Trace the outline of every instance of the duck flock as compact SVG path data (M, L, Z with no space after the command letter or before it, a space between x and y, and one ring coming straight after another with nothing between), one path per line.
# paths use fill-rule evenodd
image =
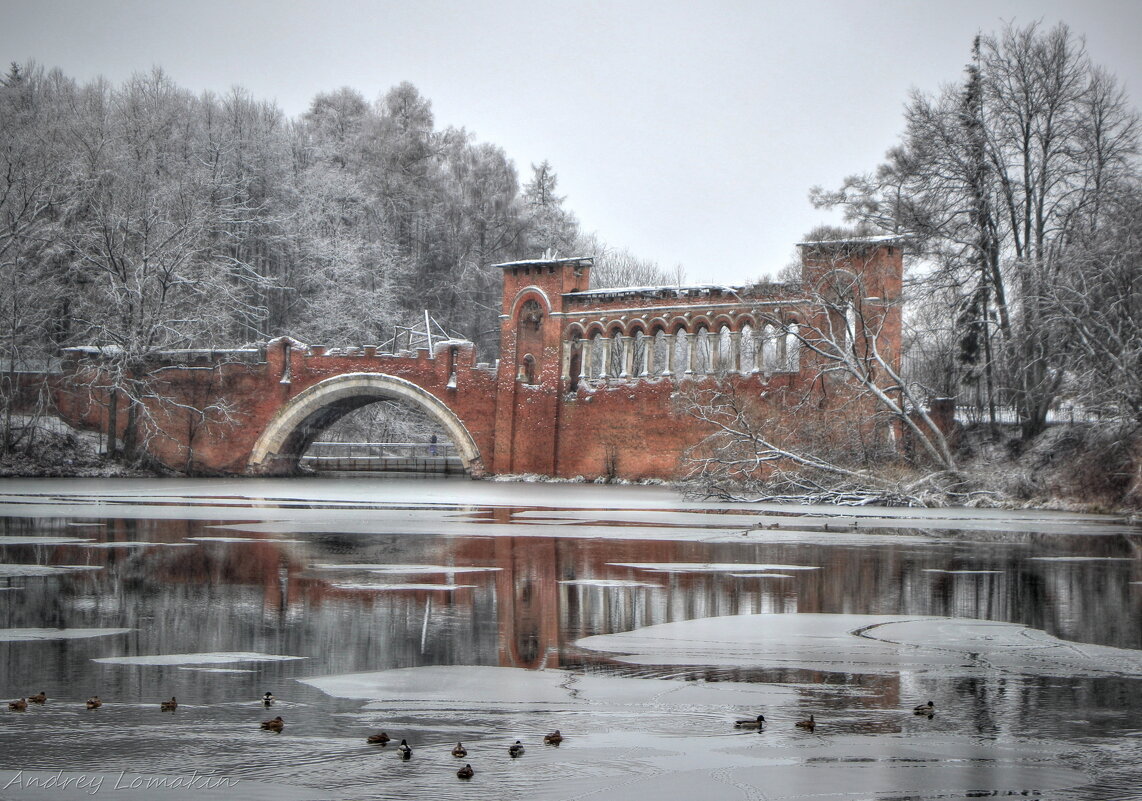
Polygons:
M8 702L9 711L25 712L29 704L45 704L47 700L46 692L42 692ZM754 718L735 720L734 728L763 731L767 722L763 714L759 714ZM260 723L261 729L281 733L286 725L281 715ZM393 739L384 730L366 737L367 744L385 746ZM932 718L935 713L934 702L930 701L914 708L912 713ZM795 722L795 727L811 732L815 731L817 724L814 715L810 713L809 718ZM406 739L402 739L396 750L402 760L411 760L413 752ZM557 729L543 737L544 745L557 746L565 739ZM508 749L509 756L516 759L524 754L525 748L518 738ZM469 762L457 770L457 777L464 780L472 778L476 773ZM160 711L175 711L178 706L177 699L173 696L168 700L160 702ZM451 751L451 755L458 759L466 757L469 753L460 741ZM275 698L271 692L266 692L260 699L265 708L274 706ZM103 701L96 695L86 701L86 709L98 709Z
M26 711L29 703L36 704L45 704L47 700L46 692L42 691L33 695L10 701L8 707L10 711L21 712ZM260 729L281 733L284 729L286 721L279 715L274 718L260 722ZM367 744L386 746L392 739L386 732L382 731L366 738ZM406 739L402 739L396 749L401 759L411 760L413 752ZM543 744L557 746L565 739L557 729L543 737ZM524 746L518 738L507 750L512 759L524 755ZM457 777L461 779L471 779L476 773L469 762L457 770ZM161 701L159 705L161 711L176 712L178 705L177 698L173 696L168 700ZM87 710L98 709L103 703L101 698L96 695L88 699L85 704ZM460 741L451 751L452 757L461 758L467 756L468 752ZM270 692L266 692L260 699L264 707L269 708L275 704L275 696Z

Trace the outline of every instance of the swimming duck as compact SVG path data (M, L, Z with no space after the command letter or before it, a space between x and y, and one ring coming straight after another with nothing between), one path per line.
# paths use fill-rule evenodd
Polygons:
M765 719L763 715L759 714L755 719L749 719L737 720L734 725L736 728L751 729L760 729L764 727Z
M458 742L451 752L454 757L461 758L467 755L467 749L463 746L461 742Z
M463 779L470 779L474 775L474 771L470 764L466 764L466 765L458 770L457 773L458 778Z
M407 743L405 739L403 739L397 749L402 759L407 761L407 760L411 759L412 753L412 749Z
M173 695L169 701L162 701L160 705L162 711L176 711L178 704L176 699Z
M45 692L42 691L38 693L27 697L27 701L31 703L42 704L46 703L47 697Z
M24 697L8 703L8 708L13 711L25 711L27 707L27 701Z
M284 722L280 715L274 719L261 722L261 728L277 732L281 732L284 727Z
M563 738L558 728L551 733L544 736L543 741L545 744L552 745L558 745L562 742Z
M914 707L914 713L918 715L926 715L930 717L934 715L934 703L931 701L926 702L928 703Z
M514 758L521 756L524 752L524 747L521 742L517 739L514 744L509 747L509 755Z
M367 743L385 745L392 739L383 731L376 734L371 735L367 737Z
M808 719L799 721L794 725L797 727L802 728L812 732L815 728L815 720L813 715L811 714Z
M86 709L95 709L99 708L102 704L100 697L96 695L88 699L86 703Z
M263 696L262 699L263 704L265 707L269 707L273 705L275 699L272 693L267 691Z

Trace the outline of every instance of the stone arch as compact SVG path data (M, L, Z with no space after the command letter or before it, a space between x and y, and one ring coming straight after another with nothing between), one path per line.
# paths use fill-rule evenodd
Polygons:
M349 412L378 400L393 399L407 402L416 406L441 425L455 444L457 452L468 474L477 478L484 474L484 465L475 441L463 423L447 405L430 393L405 379L380 373L349 373L324 380L306 389L284 404L262 432L254 446L247 467L247 473L277 475L295 472L299 458L311 441L323 430Z

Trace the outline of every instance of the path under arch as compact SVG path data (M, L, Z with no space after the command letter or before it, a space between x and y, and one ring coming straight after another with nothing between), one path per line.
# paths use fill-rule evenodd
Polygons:
M377 401L389 399L404 401L416 406L441 425L453 442L466 471L471 477L483 477L484 465L475 441L461 420L438 398L409 381L390 375L375 373L350 373L324 380L308 388L287 402L267 425L253 448L246 473L265 475L282 475L296 472L299 459L308 446L319 433L353 410Z

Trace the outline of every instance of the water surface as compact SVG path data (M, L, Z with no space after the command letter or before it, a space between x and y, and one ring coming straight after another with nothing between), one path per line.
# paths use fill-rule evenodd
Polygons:
M1055 799L1142 798L1142 531L1107 516L971 510L882 510L688 503L667 488L426 480L315 480L10 480L0 484L0 698L13 699L43 690L50 700L20 713L0 708L0 799L63 798L615 798L653 792L663 799L723 798L937 799L1016 795ZM380 729L413 745L411 761L364 739ZM768 722L762 732L734 729L733 721L762 713ZM261 730L258 723L280 714L287 723L281 734ZM545 747L541 736L558 727L567 739ZM930 699L938 710L930 719L911 710ZM467 782L454 774L465 761L477 771ZM458 740L470 750L464 761L448 753ZM818 725L812 732L793 726L811 713ZM267 689L279 699L270 710L257 701ZM518 738L527 750L516 760L506 750ZM158 709L172 695L180 702L174 714ZM104 699L98 710L84 708L92 694Z

